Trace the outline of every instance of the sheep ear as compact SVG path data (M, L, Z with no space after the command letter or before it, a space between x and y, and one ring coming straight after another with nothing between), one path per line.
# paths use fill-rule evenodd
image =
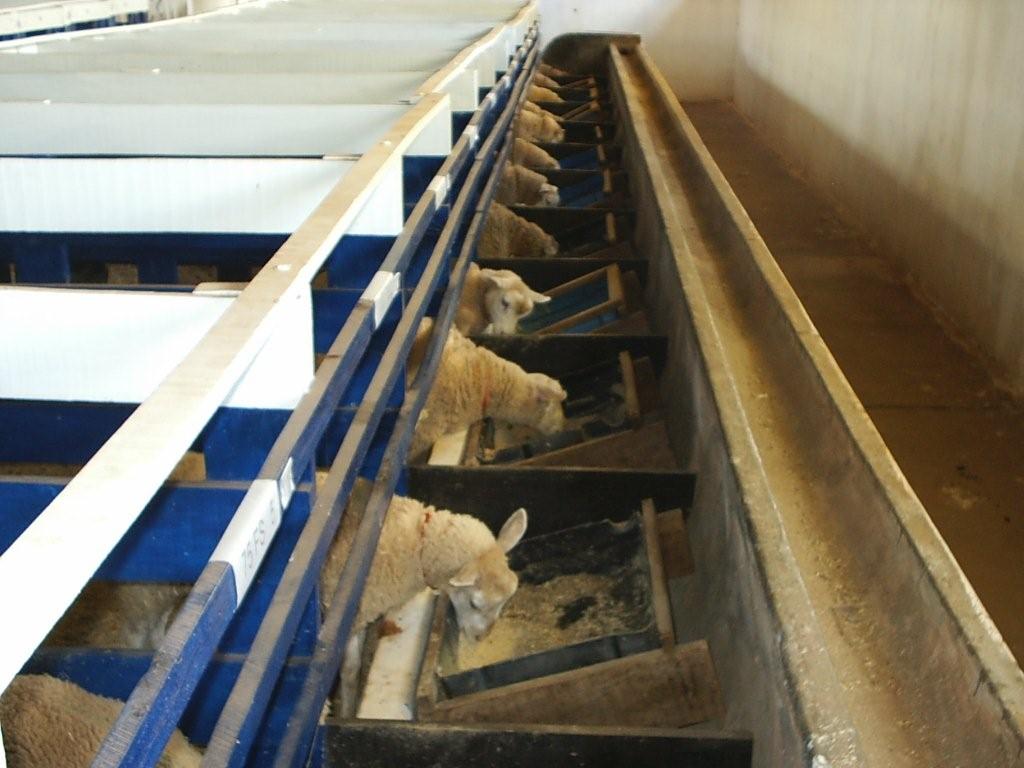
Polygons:
M479 578L479 573L475 562L470 562L462 568L462 569L449 579L449 586L456 588L472 587L476 584Z
M509 274L502 274L502 272L495 270L488 270L481 275L488 281L496 287L502 290L509 290L514 287L519 277Z
M566 400L567 394L559 382L546 376L538 375L534 377L535 391L538 398L545 401L556 400L560 402Z
M508 519L504 524L497 538L497 543L504 553L508 553L523 537L527 528L527 511L523 508L518 508Z
M531 290L530 293L530 297L534 303L538 304L542 304L547 303L551 301L551 297L535 291Z

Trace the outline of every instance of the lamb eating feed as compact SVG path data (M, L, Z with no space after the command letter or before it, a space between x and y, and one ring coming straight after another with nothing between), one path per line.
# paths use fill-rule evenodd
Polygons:
M435 589L447 595L455 608L459 629L471 639L479 639L487 634L518 587L518 579L508 565L507 554L524 535L527 524L526 510L519 509L510 515L496 538L483 522L471 516L436 508L407 497L394 496L389 505L342 667L341 684L341 717L351 717L355 709L363 632L366 626L394 608L399 607L425 588ZM359 523L359 514L349 514L355 506L352 502L331 545L321 575L321 589L325 612L329 607L327 600L338 582Z
M533 77L533 83L539 86L551 89L556 89L562 87L557 81L540 71L536 71Z
M515 425L527 426L546 434L553 434L564 428L565 420L562 403L567 396L559 381L540 373L532 373L465 338L457 329L451 329L443 350L436 378L417 423L410 455L415 456L426 450L442 435L461 430L482 419L488 417Z
M563 100L558 94L549 88L536 85L530 85L528 91L528 100L535 102L562 102Z
M509 258L535 258L556 256L559 251L559 245L556 239L536 224L520 217L503 204L496 202L491 204L477 248L479 258L484 259Z
M548 302L551 298L533 290L516 274L509 270L482 269L476 264L470 264L455 321L456 328L464 335L479 334L509 335L516 333L518 321L532 312L535 304Z
M532 205L545 205L556 206L560 204L560 196L558 187L550 183L544 175L520 165L514 164L506 164L502 171L501 179L495 194L495 201L507 205L521 204Z
M526 167L554 169L560 168L560 162L543 149L522 138L515 138L512 156L512 162Z
M565 138L565 131L562 125L555 119L549 115L543 115L526 110L522 110L519 114L516 123L516 136L531 142L543 142L562 143Z

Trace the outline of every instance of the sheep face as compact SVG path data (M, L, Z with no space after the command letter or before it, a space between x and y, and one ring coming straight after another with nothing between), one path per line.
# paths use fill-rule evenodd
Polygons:
M526 510L519 508L504 524L496 540L495 545L467 564L450 580L446 592L455 609L459 629L467 638L476 641L485 637L490 631L505 605L518 588L518 578L508 565L507 554L521 539L525 532L527 524Z
M546 234L543 243L543 251L546 257L553 257L558 255L560 249L557 241L551 234Z
M556 143L562 143L565 139L565 130L555 119L548 115L544 115L541 128L541 139Z
M521 278L510 270L481 269L480 274L489 286L484 293L484 305L489 324L484 332L496 335L510 335L516 333L519 320L532 312L535 304L548 302L551 298L529 288Z
M530 396L533 400L533 407L532 411L536 416L533 426L544 434L552 434L562 431L565 426L565 418L562 404L567 395L559 382L551 377L538 373L530 373L528 377L531 391Z
M546 182L541 184L539 191L541 204L546 205L555 206L560 205L560 196L558 187Z

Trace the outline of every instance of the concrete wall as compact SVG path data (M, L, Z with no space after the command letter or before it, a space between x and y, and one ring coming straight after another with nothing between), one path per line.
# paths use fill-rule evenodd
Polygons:
M734 101L776 149L812 182L844 206L901 264L919 286L960 327L976 338L1017 392L1024 392L1024 101L1024 3L1001 0L857 0L740 0L734 83Z
M677 94L683 99L728 99L732 94L737 17L740 0L540 0L543 36L546 43L562 33L575 31L636 32L642 35L645 44Z

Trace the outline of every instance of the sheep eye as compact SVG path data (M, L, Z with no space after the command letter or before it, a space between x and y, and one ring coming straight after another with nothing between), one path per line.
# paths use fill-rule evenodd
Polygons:
M483 610L484 606L482 597L478 595L474 595L470 601L471 605L474 609L478 611Z
M502 297L501 301L502 307L507 310L510 306L510 302L508 298L506 297Z

